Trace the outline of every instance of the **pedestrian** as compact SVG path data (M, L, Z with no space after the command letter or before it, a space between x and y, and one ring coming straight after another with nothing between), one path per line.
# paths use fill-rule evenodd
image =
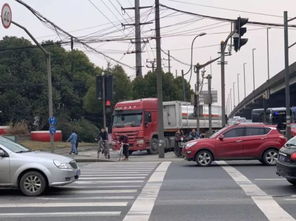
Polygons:
M80 138L77 132L76 148L77 152L78 155L78 148L79 142L81 142Z
M183 137L184 135L182 130L178 129L176 133L175 134L175 143L174 152L177 157L180 157L181 155L181 142L183 141Z
M124 135L121 135L119 139L120 144L121 143L123 150L123 155L125 156L124 160L128 160L129 154L129 148L128 137Z
M103 128L101 128L100 132L97 137L96 139L98 142L98 150L97 155L98 159L99 157L100 152L104 153L105 157L106 158L110 159L109 147L107 145L108 138L108 134L107 131Z
M77 155L78 153L76 146L77 140L77 134L75 130L72 130L72 132L68 139L67 138L67 142L70 142L71 144L71 149L69 153L70 154L74 153L75 154Z
M192 130L189 135L189 140L192 140L200 138L199 134L198 133L195 129L192 129Z

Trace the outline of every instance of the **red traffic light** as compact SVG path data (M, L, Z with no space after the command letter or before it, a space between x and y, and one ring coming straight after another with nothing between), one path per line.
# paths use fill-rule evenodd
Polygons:
M106 106L110 107L111 105L111 101L110 100L106 100L105 105Z

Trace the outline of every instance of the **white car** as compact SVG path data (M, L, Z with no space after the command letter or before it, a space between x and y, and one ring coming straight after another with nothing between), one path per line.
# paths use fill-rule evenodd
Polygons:
M49 187L65 185L73 182L79 178L80 174L80 170L75 160L61 155L37 151L32 151L27 148L4 137L0 136L0 186L19 188L24 195L31 196L37 196L41 194Z

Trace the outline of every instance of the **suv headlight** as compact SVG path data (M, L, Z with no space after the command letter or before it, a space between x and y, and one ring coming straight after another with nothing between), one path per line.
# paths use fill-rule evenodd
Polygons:
M54 165L58 168L61 169L72 169L71 165L68 163L63 163L57 160L53 160Z
M197 143L197 141L193 142L191 142L186 144L185 147L185 149L188 149Z

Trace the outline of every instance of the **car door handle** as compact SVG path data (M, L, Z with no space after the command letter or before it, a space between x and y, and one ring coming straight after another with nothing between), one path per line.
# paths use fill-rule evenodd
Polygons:
M236 140L237 143L244 141L242 140Z

